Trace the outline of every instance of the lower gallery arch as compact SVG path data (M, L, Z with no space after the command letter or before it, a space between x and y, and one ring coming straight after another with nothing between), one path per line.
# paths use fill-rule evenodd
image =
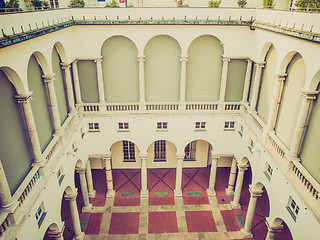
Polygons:
M268 224L268 229L267 238L265 239L269 239L286 240L292 240L293 238L290 230L289 227L283 219L276 217L271 224Z
M62 233L60 228L59 227L56 223L51 223L53 224L50 224L46 231L45 236L44 234L43 240L56 240L62 237L63 233Z

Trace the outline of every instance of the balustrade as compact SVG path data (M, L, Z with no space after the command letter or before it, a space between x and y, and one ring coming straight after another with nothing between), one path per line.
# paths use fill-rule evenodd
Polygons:
M4 220L0 226L0 238L6 230L7 230L10 225L10 223L9 216L7 216Z
M110 112L113 111L139 111L139 105L137 104L115 104L113 105L107 105L106 107L106 111Z
M179 105L177 104L147 104L146 106L146 110L179 110Z
M218 108L218 104L210 104L198 103L188 104L190 103L186 104L186 110L217 110Z
M84 111L87 112L99 112L99 106L97 105L85 105L87 106L83 106Z
M38 180L39 180L40 176L40 174L38 170L33 176L28 184L18 199L19 205L20 208L21 206L30 192L33 188Z

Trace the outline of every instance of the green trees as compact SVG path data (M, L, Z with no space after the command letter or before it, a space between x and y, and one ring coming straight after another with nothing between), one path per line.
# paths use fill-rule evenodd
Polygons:
M274 8L274 4L273 0L263 0L263 8Z
M208 3L208 7L219 7L222 1L220 0L214 1L216 0L210 0Z
M84 0L71 0L70 3L70 5L68 6L73 7L84 7L85 5Z
M299 10L310 11L320 11L320 0L298 0L295 2L295 6L297 6Z
M19 1L17 0L8 0L10 1L6 2L5 3L6 12L23 11L20 8Z

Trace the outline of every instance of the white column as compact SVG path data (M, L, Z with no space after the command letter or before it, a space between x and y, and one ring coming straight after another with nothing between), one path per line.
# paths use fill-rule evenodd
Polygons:
M180 55L181 66L181 70L180 85L180 102L184 102L186 101L185 97L186 89L186 66L188 61L188 57L189 56L185 55L186 56Z
M140 102L145 102L145 75L144 68L145 56L143 55L138 55L137 57L139 64L139 92Z
M209 183L209 188L207 190L207 195L210 196L214 196L216 195L215 188L216 177L217 167L218 158L213 156L212 155L212 160L210 172Z
M103 159L105 159L106 169L106 173L107 189L107 197L115 197L115 190L113 188L113 182L112 171L111 162L111 158L110 156L105 158Z
M82 103L81 93L79 79L77 64L78 61L76 60L72 62L72 66L73 78L74 88L76 100L77 105L78 104Z
M0 161L0 209L2 210L9 209L13 204L12 198L8 183L3 167L1 160Z
M42 162L42 154L39 140L33 115L30 102L32 92L27 93L29 94L23 95L16 95L15 97L17 100L17 102L22 104L22 106L24 114L25 121L30 143L31 145L32 151L34 158L34 163L38 163Z
M140 157L141 163L141 190L140 197L143 198L148 198L147 180L147 155L144 155Z
M94 190L93 185L92 173L91 169L90 160L88 160L87 163L86 171L86 175L88 187L88 192L89 198L94 198L96 194L96 190Z
M277 117L281 99L282 94L284 85L284 82L286 79L287 74L280 74L282 75L277 75L275 76L276 80L276 82L275 86L273 90L272 102L271 103L271 109L270 107L267 123L267 129L270 130L274 129Z
M228 71L228 67L230 59L229 57L224 57L222 58L223 62L222 69L221 81L220 90L220 94L219 101L224 102L225 100L226 91L227 83Z
M75 111L74 106L74 98L72 82L70 68L71 67L70 64L61 63L64 74L65 82L65 84L67 99L69 113L71 113Z
M266 237L265 240L274 240L277 233L280 232L281 232L282 228L283 230L283 225L279 224L281 225L275 226L270 227L267 221L268 232Z
M181 186L182 180L182 168L184 157L184 155L179 155L177 156L177 160L176 177L176 183L174 192L174 196L177 197L182 197L182 190Z
M251 78L252 66L252 62L249 58L247 61L247 67L246 72L244 85L243 92L242 100L243 102L247 102L248 100L248 96L250 85Z
M290 148L290 157L292 158L296 158L300 151L305 132L307 128L308 124L309 117L312 109L313 103L319 93L319 91L308 92L304 91L302 92L303 98L296 124Z
M251 195L250 199L246 216L245 225L243 229L242 230L243 235L246 237L252 237L251 226L252 228L252 223L255 211L257 200L257 198L261 196L263 192L264 191L260 190L255 191L251 189L251 187L249 188Z
M99 98L99 102L101 103L105 103L105 99L104 86L103 78L102 65L102 57L95 59L97 71L97 80L98 86Z
M65 194L65 198L69 201L71 215L73 227L74 229L74 235L73 239L77 240L81 240L84 239L84 234L81 230L79 215L77 206L76 202L76 198L77 194L74 195L70 194Z
M256 68L256 72L254 82L251 98L251 102L250 105L253 110L256 110L257 103L260 89L260 85L262 76L262 69L264 68L265 64L265 62L261 63L255 63Z
M229 195L233 195L234 193L234 187L236 178L237 168L237 163L235 158L233 158L231 167L230 172L228 183L228 187L225 190L226 194Z
M54 132L55 134L59 134L61 131L60 117L58 107L56 95L53 80L54 80L54 76L52 75L43 75L42 77L47 86L49 102L49 106L53 124Z
M79 175L81 189L84 203L84 205L82 209L83 212L91 212L92 208L92 204L90 204L89 199L88 190L87 185L86 178L85 174L86 170L85 168L77 168L76 171Z
M242 166L238 165L238 176L237 178L235 191L233 200L230 203L232 209L237 209L241 208L241 206L239 202L241 194L243 182L244 174L245 170L247 170L247 166Z

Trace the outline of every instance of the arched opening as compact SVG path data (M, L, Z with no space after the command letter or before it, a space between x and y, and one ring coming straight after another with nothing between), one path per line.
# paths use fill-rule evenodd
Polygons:
M69 200L67 200L65 196L66 194L71 195L72 195L75 193L69 185L65 190L62 196L61 205L61 221L64 222L64 226L63 237L65 239L72 239L73 237L73 233L74 231L72 223L71 212L70 207Z
M270 225L268 230L269 230L268 234L271 235L273 235L274 239L279 240L293 240L293 238L290 230L288 225L287 225L285 221L284 221L280 218L276 218L271 225Z
M51 223L53 224L50 224L46 231L45 236L44 234L43 240L54 240L58 239L62 235L61 231L56 223Z

